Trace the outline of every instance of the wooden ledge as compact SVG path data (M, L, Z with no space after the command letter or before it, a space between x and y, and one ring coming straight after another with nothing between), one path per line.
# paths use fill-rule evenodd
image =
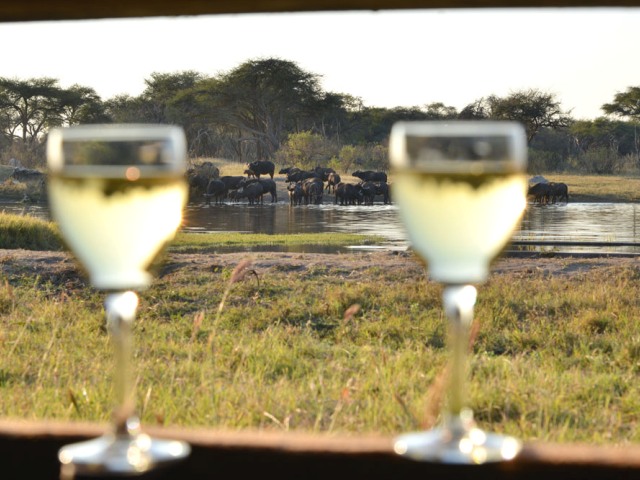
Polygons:
M65 20L165 16L179 16L246 13L274 13L328 11L400 9L481 8L610 7L640 7L640 0L179 0L111 0L107 2L80 0L30 0L26 1L0 2L0 22L34 21L43 20Z
M607 480L623 478L640 478L640 444L621 447L605 447L571 444L527 443L519 457L510 462L477 466L458 466L416 462L399 457L392 451L392 438L379 436L345 436L311 435L292 432L258 432L248 431L234 432L198 429L146 428L152 436L178 439L190 442L192 453L188 459L172 468L153 472L136 478L193 480L229 478L238 479L264 477L281 480L296 479L314 480L362 479L464 479L475 480L530 479L561 480L572 479ZM104 433L104 425L88 424L0 420L0 461L2 478L59 479L57 451L63 445L96 437Z

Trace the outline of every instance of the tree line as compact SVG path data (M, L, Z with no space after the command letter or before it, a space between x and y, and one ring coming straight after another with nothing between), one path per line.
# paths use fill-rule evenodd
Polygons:
M601 106L605 115L594 120L577 120L564 110L554 94L534 89L515 91L504 97L492 95L478 99L460 110L442 103L433 103L421 106L388 108L366 107L360 98L345 94L324 91L320 85L320 76L303 70L296 63L278 58L247 60L234 69L216 76L207 76L195 71L171 73L153 73L145 81L145 90L138 96L120 95L104 100L91 87L76 85L63 89L54 78L17 79L0 77L0 164L16 158L27 168L43 168L47 132L53 127L89 123L159 123L181 125L186 133L190 158L220 158L243 162L268 159L283 164L307 168L322 164L344 172L358 168L387 170L387 138L393 123L399 120L470 119L518 120L525 126L530 149L531 171L570 171L601 174L640 172L639 141L636 128L640 119L640 87L629 87L626 92L616 93L611 103Z

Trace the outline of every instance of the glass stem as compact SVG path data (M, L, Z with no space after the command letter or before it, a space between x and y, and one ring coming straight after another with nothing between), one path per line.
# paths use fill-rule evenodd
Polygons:
M473 320L473 311L477 295L477 289L470 285L446 285L443 292L443 301L445 312L448 318L450 350L451 355L448 388L448 414L453 417L459 417L466 406L466 377L468 349L470 327Z
M117 400L117 405L113 413L113 424L116 435L135 435L139 426L135 413L135 391L132 373L132 325L135 318L138 302L138 296L132 291L110 293L105 300L106 320L114 350L115 358L115 384Z

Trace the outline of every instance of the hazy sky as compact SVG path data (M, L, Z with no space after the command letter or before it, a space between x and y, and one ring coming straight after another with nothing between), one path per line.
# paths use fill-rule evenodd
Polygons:
M602 115L600 106L613 100L614 95L640 83L638 48L640 44L640 8L595 9L435 10L227 15L86 21L0 23L0 76L23 79L49 76L60 80L61 86L68 87L75 83L94 88L104 100L121 93L139 96L152 72L172 73L191 69L210 76L231 70L250 59L275 57L295 62L304 70L321 76L323 90L360 96L366 106L419 106L437 101L461 109L467 104L491 94L503 96L517 90L536 88L556 95L564 110L571 110L576 119L592 119Z

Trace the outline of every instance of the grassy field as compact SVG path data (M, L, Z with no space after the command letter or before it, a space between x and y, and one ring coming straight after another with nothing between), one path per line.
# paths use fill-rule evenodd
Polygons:
M137 401L144 423L234 429L270 429L315 432L392 434L433 425L439 410L440 380L447 357L445 322L441 309L441 286L427 279L421 265L412 258L379 253L368 255L308 255L256 257L249 264L223 255L172 255L151 288L141 293L140 313L134 325ZM640 441L638 430L640 343L637 327L640 303L634 293L640 286L640 271L634 261L626 265L604 266L571 275L552 275L537 267L493 274L480 290L476 314L478 330L471 361L469 391L470 404L482 426L527 440L621 444ZM0 363L0 410L5 417L107 422L113 404L112 359L102 313L103 295L88 286L71 261L61 261L53 272L42 264L37 268L10 253L0 260L0 311L3 354Z

